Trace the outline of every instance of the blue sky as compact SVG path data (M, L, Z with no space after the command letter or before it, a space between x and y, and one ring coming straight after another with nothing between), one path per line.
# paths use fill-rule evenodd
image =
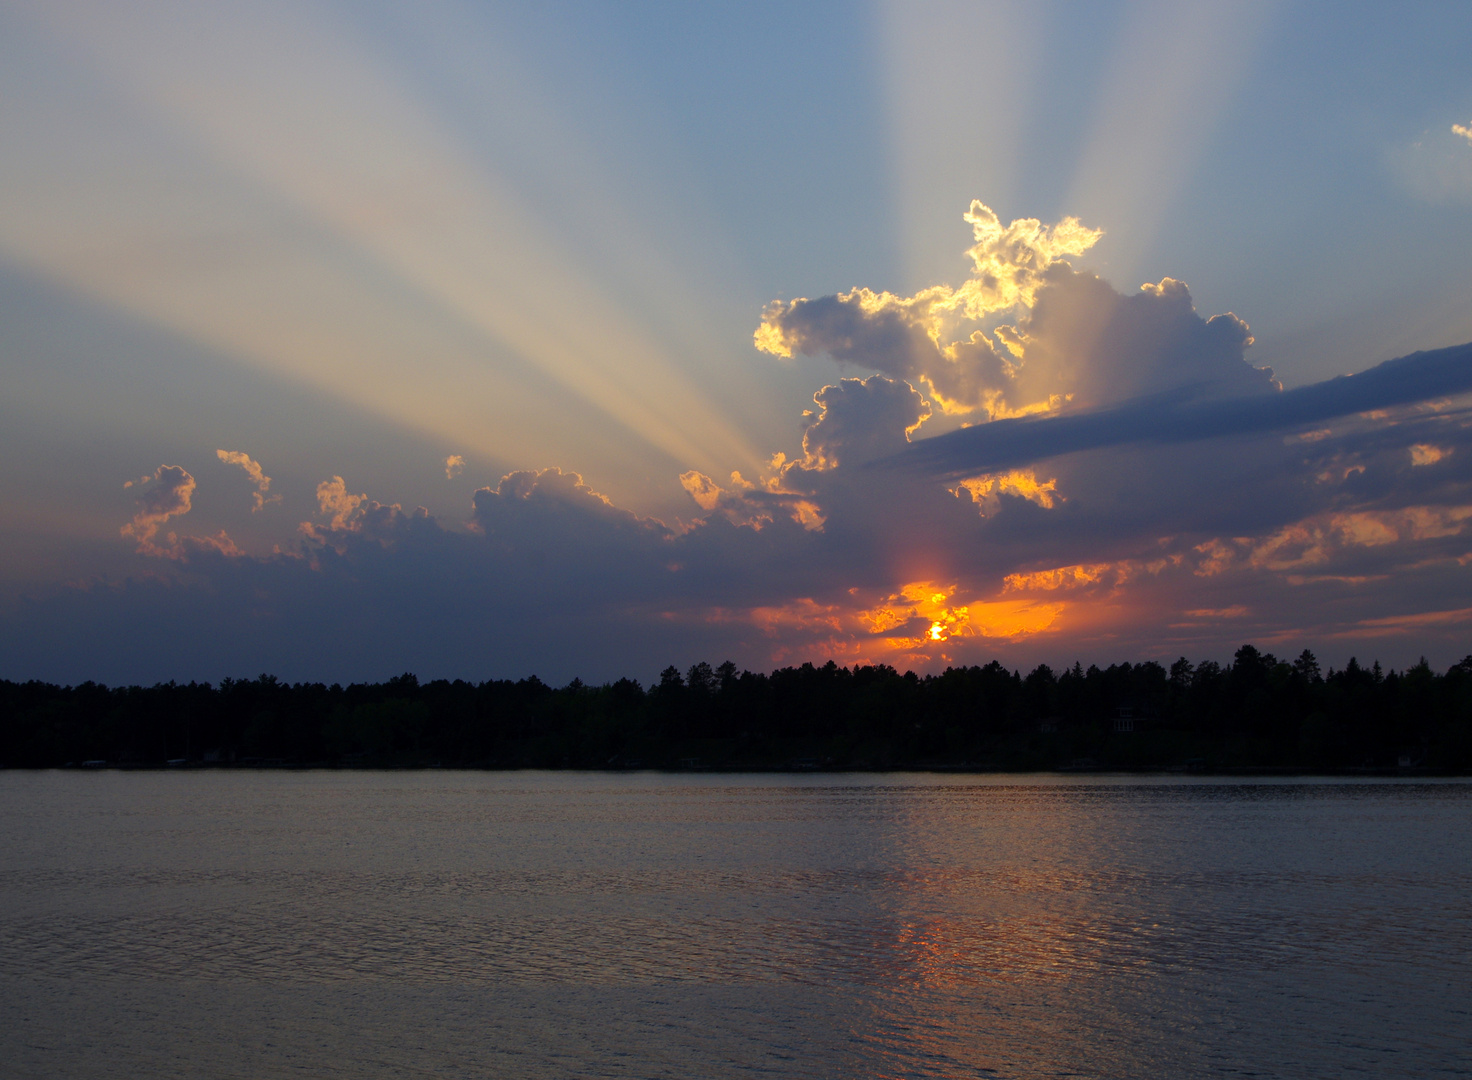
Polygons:
M870 448L1006 418L997 408L1084 412L1211 378L1248 393L1262 367L1290 390L1416 352L1471 342L1472 158L1472 13L1465 5L1123 4L666 5L662 4L14 4L0 9L0 438L11 466L0 479L0 621L6 677L135 680L277 670L288 677L370 678L413 667L423 675L648 676L670 661L880 660L927 669L998 656L1018 664L1224 654L1246 639L1340 663L1352 653L1447 665L1467 652L1464 428L1455 394L1318 426L1151 453L1139 448L1040 459L1027 475L907 482L921 493L846 474ZM974 278L972 199L998 218L1103 231L1003 305L923 316L909 300ZM753 346L771 304L827 297L871 331L887 318L942 350L898 357L790 320L791 356ZM1210 318L1230 311L1249 328L1231 356L1191 352ZM519 541L541 558L494 547L515 490ZM218 450L245 455L272 479L265 491ZM976 332L990 342L985 358L943 350ZM996 327L1017 326L1029 352L1006 353ZM401 507L402 521L369 521L372 503ZM945 378L981 396L943 402ZM854 288L895 299L863 309ZM890 534L906 513L924 537Z

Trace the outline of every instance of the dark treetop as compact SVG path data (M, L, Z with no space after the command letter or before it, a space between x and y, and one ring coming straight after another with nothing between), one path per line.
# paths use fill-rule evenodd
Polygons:
M0 681L0 766L195 764L634 768L903 768L1044 769L1048 768L1395 770L1458 772L1472 770L1472 655L1438 675L1424 661L1399 673L1356 663L1323 673L1310 651L1289 662L1246 645L1226 667L1212 661L1075 666L1057 673L1044 664L1024 676L995 662L924 677L883 666L802 665L762 674L699 663L683 674L671 666L649 689L627 678L595 688L577 681L556 689L537 680L421 683L409 673L380 684L285 684L275 678L112 688L90 683L73 687Z

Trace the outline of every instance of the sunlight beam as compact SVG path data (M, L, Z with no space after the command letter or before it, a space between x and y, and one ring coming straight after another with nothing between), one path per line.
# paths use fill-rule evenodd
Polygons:
M577 251L561 248L511 190L479 161L473 166L447 130L375 56L341 27L320 25L295 7L202 10L194 6L113 7L46 7L49 25L93 56L136 97L182 128L241 186L263 188L375 271L397 281L409 294L461 323L466 337L480 337L480 352L507 352L679 462L717 468L756 462L754 451L651 335L628 319L584 271ZM176 281L141 285L137 264L57 257L47 238L32 235L27 242L5 236L7 249L50 260L49 271L86 282L89 289L177 326L181 312L168 310ZM214 295L196 281L185 322L219 342L217 323L241 320L233 291L219 280ZM396 372L381 365L374 377L390 381L381 396L412 395L431 367L408 350ZM195 222L179 221L172 230L180 244L207 244L223 238L194 235ZM284 367L315 367L315 354L298 349ZM253 305L252 317L277 318L277 305ZM382 298L342 297L345 304L377 307ZM254 335L247 354L274 349ZM343 390L341 372L326 381Z

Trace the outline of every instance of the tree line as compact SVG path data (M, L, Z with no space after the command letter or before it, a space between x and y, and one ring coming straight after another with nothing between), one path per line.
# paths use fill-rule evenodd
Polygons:
M700 663L683 672L671 666L648 688L627 678L595 687L574 681L557 689L537 679L421 682L410 673L375 684L285 683L270 675L219 682L116 687L0 681L0 767L132 765L272 765L743 769L905 768L1044 769L1056 768L1472 771L1472 655L1440 674L1423 661L1400 672L1355 662L1324 673L1309 650L1288 661L1245 644L1230 662L1124 663L1056 670L1041 664L1026 675L995 662L921 677L883 665L785 667L765 674Z

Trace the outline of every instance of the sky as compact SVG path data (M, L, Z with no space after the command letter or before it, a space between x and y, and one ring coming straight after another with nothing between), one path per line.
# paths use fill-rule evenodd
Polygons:
M706 659L758 670L802 662L883 663L923 673L998 659L1010 667L1229 657L1245 641L1281 655L1445 667L1472 652L1472 10L1467 4L900 3L105 3L0 1L0 647L0 678L127 683L253 676L332 682L393 677L641 679Z

